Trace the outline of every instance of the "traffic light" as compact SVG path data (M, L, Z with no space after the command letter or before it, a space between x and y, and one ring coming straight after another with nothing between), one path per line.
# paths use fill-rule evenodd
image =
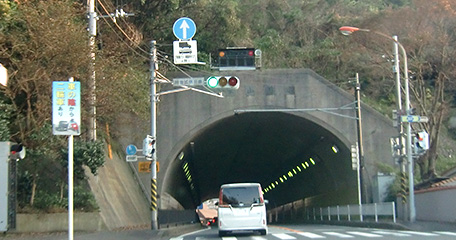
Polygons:
M353 170L357 170L359 167L359 163L358 148L358 144L354 145L351 145L351 152L352 168Z
M256 68L255 61L255 49L253 48L229 48L227 49L219 49L218 52L218 57L219 67L222 68L231 68L235 67L246 68L252 68L253 70Z
M212 76L207 79L207 86L211 88L233 89L238 89L240 84L240 82L238 78L234 76Z
M10 158L13 159L19 160L20 159L24 159L26 154L26 152L25 147L21 144L12 144L10 148Z
M398 127L399 123L398 111L396 110L392 110L393 128L394 127Z
M151 160L155 160L155 155L156 157L155 151L156 153L156 142L155 138L149 135L147 135L147 136L143 141L143 155L147 157L147 158L151 158Z
M422 131L417 133L416 133L414 141L415 151L417 153L419 153L429 149L429 135L426 131Z

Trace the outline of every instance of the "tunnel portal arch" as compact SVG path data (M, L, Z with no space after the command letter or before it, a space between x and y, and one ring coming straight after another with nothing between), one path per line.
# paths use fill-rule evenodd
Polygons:
M160 209L190 208L205 198L213 197L221 179L229 180L227 173L241 176L239 181L256 180L266 188L277 180L279 186L266 193L266 197L278 204L294 198L285 196L296 191L295 196L309 196L305 201L311 206L325 206L333 204L332 200L338 199L338 203L354 203L357 195L356 187L348 189L342 185L356 186L356 173L351 170L349 146L357 142L357 135L354 106L354 96L336 86L309 69L266 69L259 71L220 72L215 74L237 76L242 84L238 90L223 90L224 98L219 98L189 91L161 96L158 107L157 122L157 156L161 170L157 175L157 183ZM377 172L379 163L392 165L390 138L398 133L396 128L392 127L391 120L364 104L361 104L363 131L364 161L363 181L367 197L362 201L371 202L373 189L371 179ZM278 164L285 159L292 159L293 153L297 164L299 156L304 159L312 153L317 153L324 161L308 174L294 174L298 165L285 169L286 165ZM320 109L319 111L284 113L255 113L249 112L235 115L236 110L257 109L276 109L276 108L293 110L304 109ZM287 184L281 184L280 175L271 174L271 170L291 172L293 181L301 180L305 186L301 189L284 187L290 182L287 176ZM190 198L185 184L179 185L174 183L188 181L186 175L192 175L194 192ZM182 173L182 168L177 168L180 157L189 162L186 167L190 173ZM309 147L299 155L297 151L296 143L305 144ZM215 168L213 159L225 159L222 168ZM233 166L242 165L249 170L232 173ZM317 137L303 138L316 133L325 135L319 146ZM219 171L227 177L205 176L211 171ZM150 181L150 175L140 175L141 181L147 186ZM335 142L339 151L337 155L328 150ZM193 72L188 76L199 77L209 77L203 73ZM260 179L252 178L260 172L271 178ZM174 86L162 85L161 91L171 90ZM325 109L339 109L337 114L329 114ZM222 139L225 144L215 144L211 139ZM196 188L202 181L208 182L206 187ZM308 189L330 189L327 193ZM263 164L264 159L276 159ZM170 77L186 77L178 74ZM241 135L244 130L251 134ZM228 162L228 156L235 160ZM343 119L340 115L349 116ZM243 144L235 144L240 140ZM321 186L332 186L327 188Z
M262 186L266 197L273 206L279 206L299 199L318 200L319 204L338 204L355 203L357 199L357 186L356 173L351 167L350 142L341 132L322 121L307 114L300 114L277 112L254 112L223 116L203 125L181 140L175 152L165 175L162 192L174 199L184 208L192 209L204 200L217 197L220 184L236 182L259 182Z

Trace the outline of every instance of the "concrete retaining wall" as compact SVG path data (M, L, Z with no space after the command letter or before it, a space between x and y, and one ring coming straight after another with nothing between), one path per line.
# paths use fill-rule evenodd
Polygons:
M452 188L448 189L444 189L436 191L429 191L417 192L415 198L416 212L416 216L417 220L432 221L445 222L449 222L456 223L456 207L454 203L454 199L456 199L456 188Z
M439 222L456 223L456 207L454 204L454 199L456 199L456 187L452 187L448 188L428 189L416 191L415 196L416 220L421 221L435 222ZM401 202L401 198L397 198L397 211L399 219L408 219L409 214L408 211L408 203L404 206Z
M15 232L21 232L19 233L30 232L53 232L68 231L68 213L55 213L53 214L17 214L17 224ZM97 231L102 230L106 228L100 215L97 211L93 213L74 213L73 224L74 222L74 231Z

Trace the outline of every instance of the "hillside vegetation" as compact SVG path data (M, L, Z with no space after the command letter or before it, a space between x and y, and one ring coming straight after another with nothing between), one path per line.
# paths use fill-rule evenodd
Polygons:
M455 97L455 50L456 0L282 0L157 0L153 1L139 0L124 1L98 0L96 9L100 17L121 9L136 16L125 18L99 17L96 42L97 118L99 127L112 123L120 112L132 112L146 121L149 113L149 104L136 104L148 102L149 70L149 40L157 40L161 74L177 68L171 63L173 35L172 26L175 20L184 16L192 18L198 26L194 39L198 41L199 61L209 62L209 55L224 47L253 47L263 50L262 68L309 68L346 90L353 88L348 79L359 73L362 85L363 100L386 115L396 108L395 77L392 70L392 41L375 34L375 30L389 36L396 35L407 50L412 102L417 114L429 116L429 123L413 125L416 130L425 129L430 135L430 150L417 160L419 181L431 179L455 165L453 147L440 138L454 137L454 125L449 124ZM28 156L19 162L19 189L21 206L34 206L36 198L46 196L63 202L66 179L65 158L66 138L51 136L52 81L65 81L71 76L82 83L82 89L88 89L90 76L90 60L87 27L87 1L63 0L0 0L0 62L8 69L9 77L8 87L0 86L0 137L5 140L23 143L28 149ZM77 143L81 151L77 159L78 167L89 166L94 173L103 163L102 144L89 139L87 129L90 109L88 92L83 92L82 134ZM358 32L349 37L343 36L338 29L344 25L370 29L372 32ZM181 66L183 70L210 71L208 66ZM99 139L107 135L99 128ZM116 136L115 129L110 136Z

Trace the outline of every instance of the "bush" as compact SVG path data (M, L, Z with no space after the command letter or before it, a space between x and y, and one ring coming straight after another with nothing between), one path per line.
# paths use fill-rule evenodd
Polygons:
M74 209L85 212L89 212L98 210L99 208L93 194L88 190L87 190L80 186L79 186L74 189Z
M65 206L67 206L67 205L62 198L62 201L58 195L59 194L51 194L47 192L43 191L38 191L37 195L36 195L33 207L39 210L42 210L48 212L59 212L64 211Z

